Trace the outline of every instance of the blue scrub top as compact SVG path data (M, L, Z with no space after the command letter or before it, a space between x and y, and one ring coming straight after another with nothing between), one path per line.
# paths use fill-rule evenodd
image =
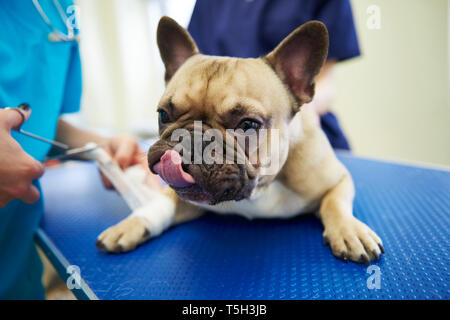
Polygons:
M246 58L264 56L274 49L287 35L299 26L308 21L313 20L320 20L327 26L330 41L328 59L334 59L340 61L360 55L359 47L350 4L349 0L197 0L188 29L202 53L210 55L231 56ZM343 133L335 116L331 112L321 116L321 125L333 147L341 149L350 149L348 142Z
M33 111L29 119L21 128L49 139L54 139L58 118L63 113L79 111L81 93L81 67L77 42L49 42L47 38L50 30L30 0L16 0L12 1L0 1L0 107L14 107L24 102L29 103ZM0 209L0 298L32 299L45 297L41 282L42 266L33 243L33 237L43 212L43 203L42 198L36 204L28 205L18 200L11 201L6 207ZM50 148L50 145L13 132L13 137L18 141L25 151L39 161L43 161ZM40 4L52 24L59 30L66 33L66 28L53 2L40 0ZM69 16L67 8L72 5L72 1L59 0L62 7ZM34 185L39 186L36 180Z

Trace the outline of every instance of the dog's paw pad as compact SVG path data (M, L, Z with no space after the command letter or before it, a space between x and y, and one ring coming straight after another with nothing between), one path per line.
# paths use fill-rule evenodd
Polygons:
M381 254L384 254L384 248L380 238L366 225L353 217L351 219L347 219L338 224L334 225L325 229L323 236L325 243L329 244L334 255L339 258L345 261L350 260L359 263L369 264L371 260L380 260Z
M143 218L139 217L130 217L109 228L100 234L96 243L96 247L101 251L118 253L130 251L136 248L140 244L150 238L150 232L147 221Z

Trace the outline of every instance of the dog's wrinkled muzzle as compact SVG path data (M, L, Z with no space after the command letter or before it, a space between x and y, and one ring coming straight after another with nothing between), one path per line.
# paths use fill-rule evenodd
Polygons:
M192 152L185 153L184 148L179 152L177 146L180 142L169 141L166 137L157 141L150 149L148 153L148 162L150 170L154 173L159 175L166 183L174 189L181 198L195 202L199 202L211 204L216 204L225 201L238 201L249 197L255 185L255 169L246 160L243 164L233 163L227 163L225 156L226 152L220 153L224 160L220 163L203 161L196 164L195 157L196 152L201 152L200 157L208 144L206 142L197 149L191 146ZM247 160L244 153L239 149L242 157ZM191 144L194 139L190 139Z

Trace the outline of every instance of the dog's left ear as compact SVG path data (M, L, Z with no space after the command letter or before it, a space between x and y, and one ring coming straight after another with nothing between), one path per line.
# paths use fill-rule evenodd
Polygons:
M318 21L312 21L304 24L295 30L288 36L270 53L265 58L272 66L278 75L291 91L298 100L299 106L303 104L311 101L314 95L314 78L319 72L327 56L328 48L328 33L324 24Z
M160 54L166 69L165 78L166 83L169 81L181 65L191 56L199 52L199 51L194 41L187 31L174 20L166 16L165 16L160 19L157 30L157 43L159 48Z

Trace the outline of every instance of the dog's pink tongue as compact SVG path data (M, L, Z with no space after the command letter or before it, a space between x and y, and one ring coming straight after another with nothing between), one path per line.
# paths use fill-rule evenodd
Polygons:
M161 158L160 161L153 166L153 170L157 173L170 185L176 187L185 187L195 183L195 179L188 173L183 170L182 165L182 159L179 153L173 150L167 150Z

